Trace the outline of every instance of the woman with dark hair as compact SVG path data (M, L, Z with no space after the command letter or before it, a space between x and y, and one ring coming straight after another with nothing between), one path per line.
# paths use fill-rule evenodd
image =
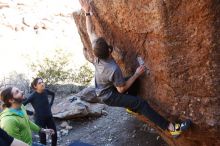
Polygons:
M29 103L33 106L35 112L34 115L35 123L39 126L45 128L49 128L53 129L55 133L52 136L52 146L56 146L57 144L57 132L55 123L52 116L51 107L52 107L55 95L55 93L45 88L45 85L42 78L38 77L32 81L31 86L33 90L33 91L29 96L23 103L25 105ZM41 143L46 145L46 135L43 133L39 133L40 141ZM49 94L52 98L50 102L49 102L48 98Z

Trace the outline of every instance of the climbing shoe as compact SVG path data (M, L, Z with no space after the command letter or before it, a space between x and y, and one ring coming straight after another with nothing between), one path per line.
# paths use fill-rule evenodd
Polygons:
M185 120L187 121L184 121L180 123L175 123L173 124L174 128L174 131L169 131L170 133L174 138L178 138L182 133L183 132L189 129L190 125L191 125L191 121L189 120Z
M133 115L139 115L139 114L129 109L126 109L126 112Z

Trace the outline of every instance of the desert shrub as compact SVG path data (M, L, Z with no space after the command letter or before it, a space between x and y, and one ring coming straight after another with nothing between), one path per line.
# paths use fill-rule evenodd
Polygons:
M74 82L84 85L86 85L90 84L91 81L94 75L94 73L92 69L91 68L88 63L86 63L80 67L78 71L78 72L75 73L72 78Z
M50 86L57 84L61 84L68 83L72 82L77 83L84 85L88 85L90 82L93 76L93 72L91 68L87 63L83 65L78 69L75 69L71 68L70 63L71 55L67 52L61 49L56 49L54 55L50 56L47 56L40 61L39 60L31 62L30 67L30 68L34 73L34 77L42 77L47 85Z

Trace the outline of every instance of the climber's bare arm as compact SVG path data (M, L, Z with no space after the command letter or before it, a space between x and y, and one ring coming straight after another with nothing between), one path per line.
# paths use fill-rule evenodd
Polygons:
M97 36L94 31L94 26L92 24L91 16L86 16L86 22L87 32L89 36L90 41L92 44L93 47L94 45L94 43L97 38Z
M86 24L87 32L89 36L90 41L92 44L93 47L94 45L94 43L97 38L97 35L95 34L94 27L92 24L91 14L90 11L91 13L91 7L89 1L90 0L80 0L80 4L81 4L83 11L84 9L85 14L86 14L90 13L90 14L91 15L87 15L86 18Z
M116 88L119 93L123 93L127 91L135 81L136 79L142 75L145 71L145 67L146 66L142 65L140 66L139 66L136 70L135 74L128 79L123 86L117 86Z

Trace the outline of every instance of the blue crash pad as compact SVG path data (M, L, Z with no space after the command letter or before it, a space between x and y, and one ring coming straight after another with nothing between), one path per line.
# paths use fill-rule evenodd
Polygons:
M95 146L87 143L84 143L79 141L75 141L70 144L68 145L71 146Z

